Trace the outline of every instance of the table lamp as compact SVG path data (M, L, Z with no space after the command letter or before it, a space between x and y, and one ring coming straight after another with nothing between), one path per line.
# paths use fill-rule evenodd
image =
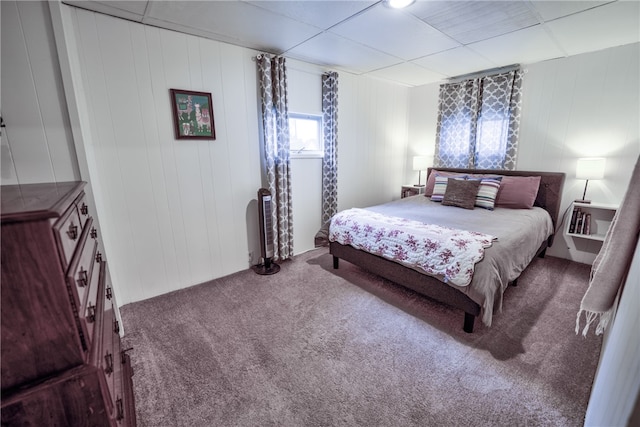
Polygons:
M426 156L416 156L414 157L413 158L413 170L415 171L419 171L419 182L416 186L420 187L425 186L421 184L421 171L423 170L427 170L429 165L429 158Z
M582 199L576 200L576 202L583 203L591 203L591 200L586 200L586 193L589 180L594 180L603 179L604 175L606 158L579 158L577 162L576 173L576 178L586 180Z

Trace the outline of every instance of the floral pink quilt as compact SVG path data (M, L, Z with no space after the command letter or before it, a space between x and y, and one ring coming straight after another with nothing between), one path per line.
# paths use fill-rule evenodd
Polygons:
M446 283L450 283L460 286L470 285L476 263L484 258L484 249L490 247L497 238L490 235L477 232L461 230L382 214L362 209L354 208L340 212L332 218L329 231L329 240L360 249L397 262L410 267L422 270L428 274L439 277Z

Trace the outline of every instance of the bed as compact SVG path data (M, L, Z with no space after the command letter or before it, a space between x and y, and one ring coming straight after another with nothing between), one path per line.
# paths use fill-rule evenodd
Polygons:
M457 285L442 274L429 274L414 265L409 265L357 248L356 240L343 243L328 231L329 248L333 258L333 268L338 270L340 258L429 298L462 310L464 314L463 331L472 333L476 317L480 317L484 325L491 326L493 314L501 310L503 293L509 284L516 285L518 277L536 256L544 257L546 249L553 243L554 233L557 227L562 190L565 177L564 173L521 171L506 171L441 168L429 168L427 188L433 185L433 176L445 174L475 180L495 176L524 178L503 178L506 187L507 179L513 192L513 182L517 180L539 180L536 193L534 189L530 198L533 205L530 209L516 209L511 206L496 203L494 210L476 207L472 209L462 209L458 206L446 206L424 195L418 195L363 209L370 216L388 216L392 218L405 218L408 224L426 223L441 227L457 229L494 237L490 245L485 248L480 260L476 264L468 285Z

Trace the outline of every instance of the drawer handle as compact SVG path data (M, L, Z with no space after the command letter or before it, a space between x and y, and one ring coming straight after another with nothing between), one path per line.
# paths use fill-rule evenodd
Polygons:
M83 215L88 215L88 206L84 203L83 203L80 210Z
M96 231L95 227L92 227L90 234L91 238L96 239L97 237L97 229Z
M78 226L71 223L69 226L67 233L69 237L73 240L76 240L78 236Z
M85 271L81 265L80 270L80 271L78 275L78 285L79 287L83 287L87 286L88 280L88 274L86 270Z
M112 293L112 289L111 287L107 287L106 290L106 298L110 300L111 300L113 296Z
M96 257L96 262L98 262L98 263L102 262L102 256L101 252L97 252Z
M113 356L111 353L107 352L105 356L105 363L106 365L104 369L107 374L111 374L113 371Z
M89 303L89 305L87 308L88 315L87 317L87 321L91 323L95 321L96 313L96 306Z
M127 349L121 351L121 362L122 364L126 364L127 360L127 352L133 350L133 348L131 347Z
M119 323L117 319L115 320L114 321L114 332L115 334L119 334L120 330Z
M117 420L121 420L125 417L124 416L123 402L121 398L117 398L119 399L116 399L116 413L117 411L116 418Z

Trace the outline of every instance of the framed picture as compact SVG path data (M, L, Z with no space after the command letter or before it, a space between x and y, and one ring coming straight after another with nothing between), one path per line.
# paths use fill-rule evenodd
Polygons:
M215 129L214 122L212 98L210 93L175 89L170 89L175 135L175 139L210 139L215 140Z

